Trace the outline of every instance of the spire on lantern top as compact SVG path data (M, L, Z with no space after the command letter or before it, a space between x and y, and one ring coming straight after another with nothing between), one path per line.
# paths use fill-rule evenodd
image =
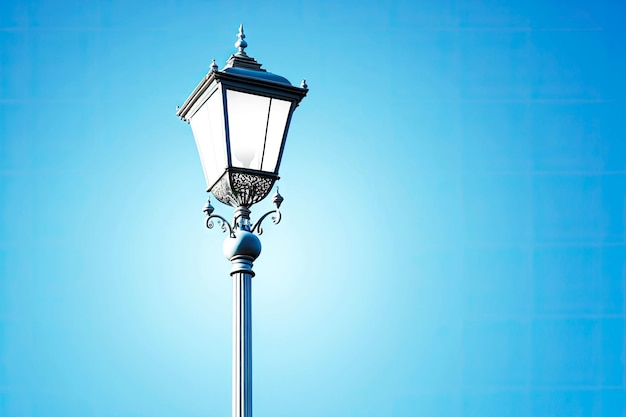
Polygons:
M245 42L245 37L246 37L244 33L243 24L240 24L239 29L239 31L237 35L238 39L234 46L239 49L236 55L241 56L247 56L246 52L243 50L248 46L246 40Z
M243 26L242 23L239 27L239 33L237 34L238 40L235 44L235 47L238 48L238 52L232 55L229 59L226 64L225 69L232 68L241 68L248 69L265 72L265 70L261 68L261 64L257 62L254 58L248 56L244 50L248 45L245 40L246 34L245 36Z

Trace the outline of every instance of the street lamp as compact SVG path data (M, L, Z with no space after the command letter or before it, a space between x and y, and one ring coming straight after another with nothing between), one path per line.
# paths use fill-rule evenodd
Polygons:
M266 213L252 225L250 218L250 207L265 198L279 178L278 174L288 130L293 112L309 90L305 81L298 87L294 86L285 78L268 72L253 58L244 52L247 45L242 25L235 46L239 51L228 59L226 66L221 71L213 60L209 71L178 110L177 115L191 125L202 163L207 189L217 200L235 208L231 224L223 217L215 214L209 199L204 207L207 228L213 228L215 220L219 222L223 231L228 233L223 246L225 256L232 262L233 292L233 359L232 402L233 417L252 417L251 326L251 278L255 275L252 269L253 262L261 252L260 239L253 233L262 234L261 222L270 214L276 225L281 219L280 206L283 200L277 190L272 199L276 209Z

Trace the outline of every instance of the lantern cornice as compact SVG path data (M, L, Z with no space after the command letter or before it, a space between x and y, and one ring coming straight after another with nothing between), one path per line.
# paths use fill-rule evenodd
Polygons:
M181 107L177 107L176 115L184 121L188 121L187 116L194 104L196 104L209 87L214 82L215 78L216 71L210 71L203 79L195 88L189 96L185 101Z
M264 71L257 71L240 68L228 68L224 70L210 71L196 87L180 108L177 109L177 116L186 122L193 114L192 109L197 108L196 104L203 104L197 102L207 98L205 93L214 82L218 83L222 82L238 90L253 92L257 94L278 95L285 99L291 100L295 100L297 105L308 93L308 86L304 88L292 86L287 79L272 73Z

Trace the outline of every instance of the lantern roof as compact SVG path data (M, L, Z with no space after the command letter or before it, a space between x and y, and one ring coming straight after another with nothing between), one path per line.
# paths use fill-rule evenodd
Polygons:
M257 79L286 85L291 86L292 84L285 78L281 76L268 72L264 70L261 71L235 67L225 68L223 72Z
M248 45L245 39L243 25L240 25L235 46L238 50L235 54L231 55L223 69L221 71L213 59L209 71L181 107L177 108L177 114L182 120L187 121L188 114L195 106L197 100L206 90L209 85L216 79L226 79L230 76L248 78L252 84L260 81L262 84L268 82L280 89L302 97L306 95L308 88L305 81L298 87L293 86L285 77L266 71L258 61L252 57L248 56L245 49Z
M238 48L238 52L232 55L228 60L226 65L222 71L243 76L279 83L291 86L291 84L286 78L266 71L265 69L261 68L262 64L258 63L255 59L247 55L245 51L247 44L243 28L241 24L237 35L238 39L234 46Z

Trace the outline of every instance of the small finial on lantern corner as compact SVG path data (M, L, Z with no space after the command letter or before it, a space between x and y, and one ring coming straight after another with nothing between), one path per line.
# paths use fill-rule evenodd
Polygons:
M303 79L301 83L300 88L307 89L308 87L307 82L306 84L306 79Z
M212 62L210 66L210 70L211 72L215 72L219 70L217 63L216 65L215 59L212 59Z
M242 56L247 56L246 52L244 51L245 49L248 45L246 41L245 42L245 37L246 37L244 33L243 24L241 24L240 23L238 35L237 33L238 41L235 43L235 47L239 49L238 50L237 55Z

